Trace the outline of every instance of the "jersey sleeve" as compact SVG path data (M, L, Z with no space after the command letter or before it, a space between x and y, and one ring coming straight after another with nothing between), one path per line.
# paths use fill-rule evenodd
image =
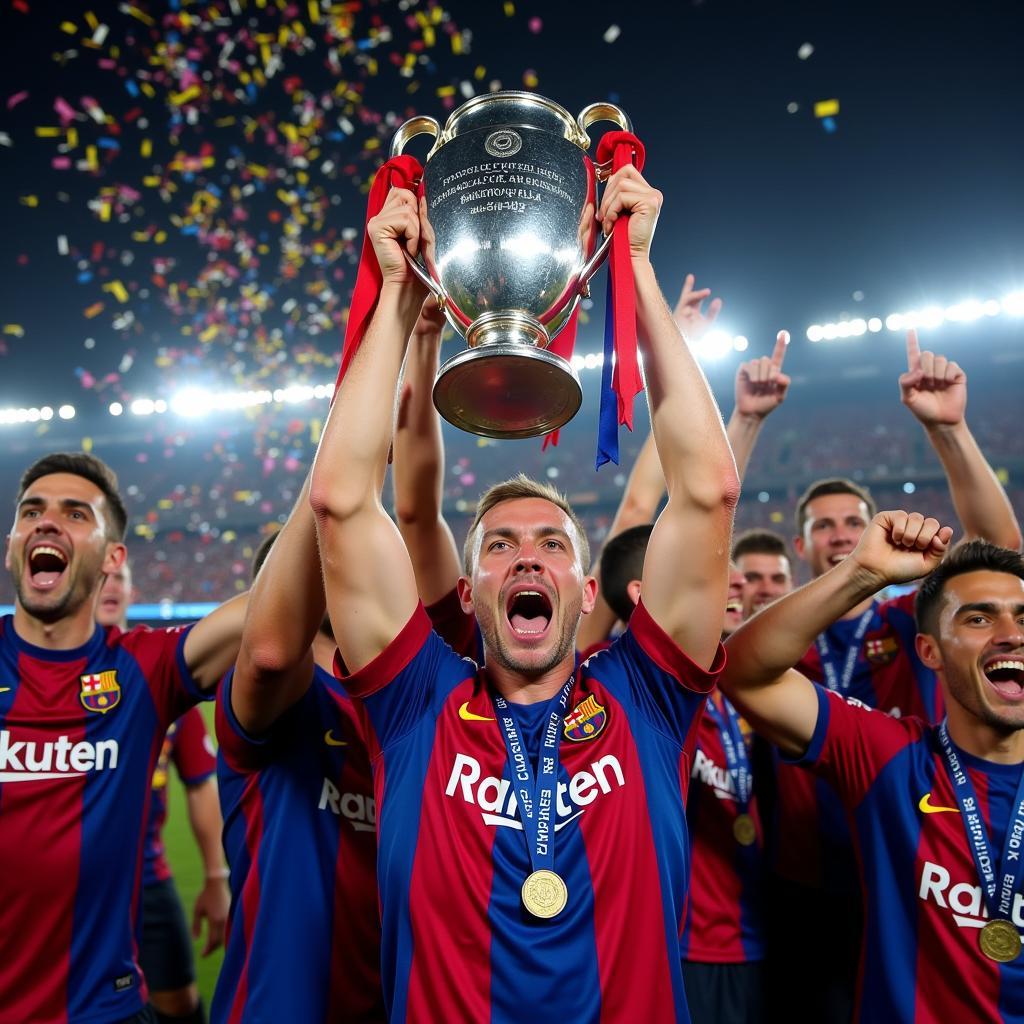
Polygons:
M426 611L421 603L408 622L384 651L357 672L349 675L344 672L340 657L336 657L335 674L351 696L362 704L367 746L371 759L410 732L425 719L437 717L450 691L461 682L476 675L477 665L469 659L458 656L432 628Z
M181 781L187 786L197 785L214 774L216 767L215 751L204 720L201 713L197 707L193 707L178 720L178 727L173 736L172 758Z
M265 733L257 735L248 732L238 721L232 708L231 695L234 673L233 667L219 684L215 719L215 728L219 752L231 770L241 775L258 772L280 755L294 734L294 723L305 698L299 700L278 717Z
M626 630L606 651L596 654L591 662L593 674L608 686L616 675L625 686L627 699L656 727L667 733L682 747L686 744L696 717L703 707L704 698L714 687L725 666L726 654L720 643L710 668L706 671L696 664L653 619L641 600L634 611Z
M184 650L190 626L155 629L140 625L120 638L121 648L134 659L143 673L164 728L179 718L188 710L201 701L214 698L212 693L204 693L193 678L185 659Z
M819 706L816 728L807 751L800 759L781 758L786 763L804 764L831 783L845 806L851 809L856 808L869 791L879 774L893 758L922 735L926 726L917 718L896 719L853 698L844 698L817 685L815 689Z
M459 600L457 591L454 587L449 593L433 604L426 606L425 610L434 630L459 656L477 659L481 644L475 615L464 611Z

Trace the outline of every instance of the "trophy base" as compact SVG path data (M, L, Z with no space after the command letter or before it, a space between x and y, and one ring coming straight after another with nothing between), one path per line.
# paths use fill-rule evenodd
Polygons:
M433 388L433 401L439 413L457 428L482 436L503 439L520 439L543 435L564 425L576 414L582 402L582 390L577 374L566 360L549 351L522 344L492 343L460 352L441 367Z

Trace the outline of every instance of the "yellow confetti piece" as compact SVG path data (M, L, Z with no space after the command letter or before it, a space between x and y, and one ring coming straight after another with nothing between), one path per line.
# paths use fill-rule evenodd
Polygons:
M996 475L999 482L1004 486L1009 484L1010 480L1010 475L1008 469L1004 467L996 469Z
M5 324L3 327L3 334L20 338L24 336L24 328L18 324Z
M99 315L104 310L104 303L100 301L89 306L82 312L86 319L92 319Z
M318 0L309 0L308 4L309 20L314 24L319 23L320 10Z
M463 38L461 33L456 32L451 37L451 49L454 55L461 55L463 51Z
M170 97L172 103L177 106L181 106L200 96L201 92L199 85L193 85L188 88L178 93L172 93Z
M323 427L323 422L318 418L314 418L310 420L310 440L311 444L319 444Z
M154 241L158 244L163 244L167 239L167 233L163 230L159 230L154 237Z
M145 138L141 141L140 148L140 155L144 158L148 158L152 153L152 142L149 138Z
M428 25L424 28L423 35L423 42L426 47L433 47L436 43L436 35L433 27Z
M86 147L86 162L90 170L95 170L98 166L98 151L96 146L91 145Z
M145 187L159 187L161 183L161 178L158 176L150 175L148 176L144 176L142 180Z
M200 341L207 344L215 338L219 329L217 324L211 324L199 334Z
M236 124L236 118L232 116L230 117L225 117L215 120L215 126L219 128L227 127Z
M506 0L503 5L504 12L507 17L512 17L515 13L515 4Z
M140 88L145 95L150 99L154 98L156 94L155 89L151 83L145 81L140 83Z
M150 26L156 25L154 19L144 12L130 5L127 5L121 8L122 11Z
M37 207L39 204L38 196L34 195L27 195L19 197L19 201L22 205L33 208Z
M814 114L816 118L823 118L837 115L840 109L838 98L820 101L814 103Z
M537 75L532 72L528 71L523 74L523 83L528 88L535 88L539 82Z
M101 222L109 222L111 214L111 206L109 202L102 202L99 207L99 215Z
M770 519L772 523L777 524L782 523L784 520L783 514L779 511L775 511L770 514Z
M94 13L90 11L85 11L84 17L91 31L95 32L99 26L99 22Z
M436 91L437 96L443 98L443 97L452 96L455 94L455 86L444 86L438 88Z
M480 65L475 68L474 73L474 77L478 80L482 80L486 75L486 66Z
M66 144L69 150L77 149L79 139L77 130L73 127L69 127L66 134Z
M167 511L173 509L174 503L171 499L163 498L158 501L158 509L162 511Z
M83 437L81 443L82 451L86 453L90 453L93 448L93 438L86 436L88 437Z
M44 138L59 137L61 133L62 129L56 126L37 126L35 129L35 133L36 137Z
M76 34L77 30L75 23L69 21L65 21L60 24L60 29L64 32L70 35Z
M103 290L113 295L119 302L124 303L128 301L129 295L127 290L120 280L115 280L103 285Z

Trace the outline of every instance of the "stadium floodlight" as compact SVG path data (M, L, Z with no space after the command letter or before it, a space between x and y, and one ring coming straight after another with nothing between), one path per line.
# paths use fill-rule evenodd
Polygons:
M886 329L892 332L901 331L904 327L904 314L894 313L886 317L885 324Z
M838 325L834 323L826 323L822 329L822 335L824 340L834 340L838 335Z
M147 416L152 415L155 411L155 404L153 400L148 398L137 398L131 402L130 411L137 416Z
M40 411L40 418L44 421L48 421L52 419L55 411L49 406L43 406Z
M1024 290L1011 293L1004 297L1002 301L1002 309L1007 315L1017 317L1024 316Z
M712 361L720 359L733 351L733 336L725 330L718 329L710 331L695 343L692 347L698 359Z
M870 332L877 333L881 331L883 326L883 321L878 317L871 317L867 322L867 327Z
M64 404L59 407L58 412L59 417L64 420L69 420L74 418L76 414L75 406L68 404Z
M171 410L178 415L188 418L201 417L211 410L210 394L203 388L186 388L172 396L170 404Z
M981 318L984 314L983 304L975 299L969 299L947 307L944 312L945 319L952 322L970 322Z
M744 335L737 335L733 340L733 348L738 352L745 352L749 347L749 341Z
M111 402L108 408L109 414L113 416L121 416L124 410L121 402Z
M823 338L823 326L819 324L812 324L807 328L806 335L808 340L813 343L821 341Z

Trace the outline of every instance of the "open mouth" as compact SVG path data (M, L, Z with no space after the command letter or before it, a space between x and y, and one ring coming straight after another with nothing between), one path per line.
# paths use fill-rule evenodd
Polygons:
M738 598L736 599L731 599L727 602L726 609L726 613L740 615L742 614L742 600Z
M51 589L57 584L68 565L67 555L55 547L43 544L37 546L31 551L28 561L29 574L33 585L40 589Z
M989 662L983 669L986 677L996 691L1002 696L1009 699L1018 700L1024 697L1024 659L1004 656Z
M552 605L548 596L539 590L523 589L512 594L507 604L507 616L513 630L520 637L537 637L544 633L550 623L552 616Z
M851 552L843 552L832 555L828 559L829 564L833 566L837 565L846 559Z

